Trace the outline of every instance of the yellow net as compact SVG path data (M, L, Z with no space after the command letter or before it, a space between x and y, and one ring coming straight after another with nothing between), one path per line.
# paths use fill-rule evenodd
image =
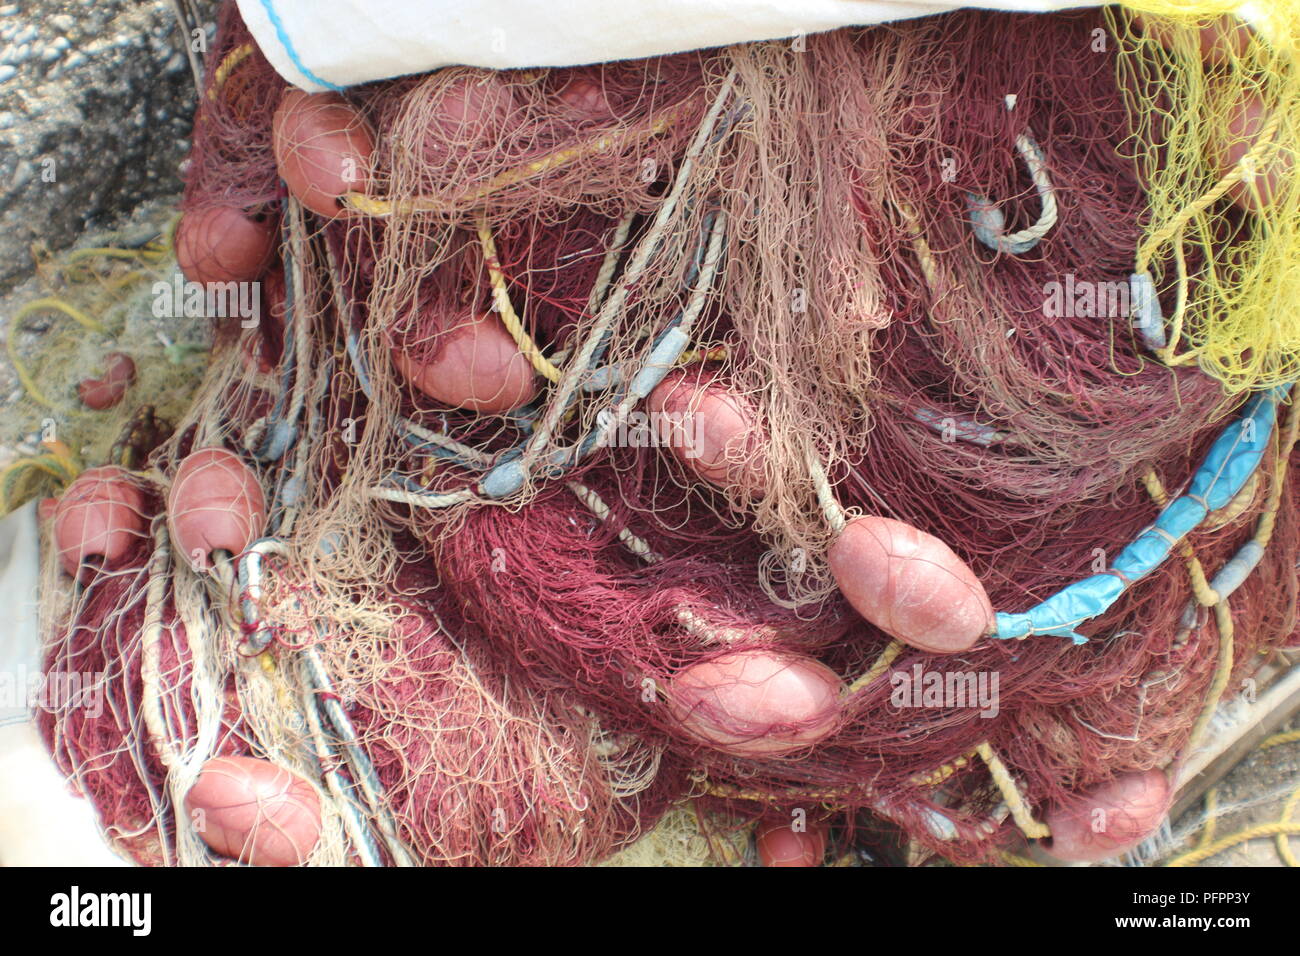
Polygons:
M1164 308L1170 338L1160 357L1170 364L1195 363L1233 392L1270 386L1300 378L1300 209L1296 172L1297 145L1300 141L1300 73L1296 70L1300 37L1300 2L1273 0L1246 5L1212 0L1135 0L1108 12L1121 48L1118 67L1134 123L1132 149L1147 186L1149 214L1134 271L1151 273Z

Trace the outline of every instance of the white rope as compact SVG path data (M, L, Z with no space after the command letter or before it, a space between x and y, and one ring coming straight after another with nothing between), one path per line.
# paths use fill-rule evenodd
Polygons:
M829 526L837 534L843 530L847 522L846 513L835 497L823 465L816 453L810 449L807 454L808 466L818 501Z
M718 626L709 622L687 607L683 606L676 610L676 619L687 632L707 643L718 643L729 644L747 636L747 632L736 628ZM578 498L603 523L608 523L610 508L595 491L575 481L565 483ZM618 537L627 548L649 564L659 563L664 558L653 550L645 540L636 535L624 526L618 529ZM776 639L776 634L769 628L763 627L748 635Z
M369 498L428 508L442 508L473 500L474 494L465 490L444 494L415 493L382 486L368 489L366 493Z
M661 204L650 228L637 247L623 274L607 299L581 348L567 365L565 374L557 386L547 414L539 424L523 461L526 470L547 447L561 416L567 408L569 398L579 387L588 370L593 355L619 314L630 291L648 266L693 174L695 163L711 136L736 79L734 69L723 83L684 157L671 189Z
M997 251L1013 254L1019 254L1029 251L1056 225L1059 213L1053 185L1047 171L1044 153L1027 130L1016 138L1016 147L1027 167L1041 203L1041 216L1033 225L1014 233L1004 233L1005 217L999 208L987 197L973 195L969 197L972 225L976 236L983 244Z

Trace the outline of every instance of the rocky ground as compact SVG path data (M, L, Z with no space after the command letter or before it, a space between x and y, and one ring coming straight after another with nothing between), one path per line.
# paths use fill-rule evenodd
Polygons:
M40 242L55 250L66 248L87 231L110 226L147 200L176 194L180 190L179 164L187 152L194 104L194 81L172 3L159 0L25 0L0 6L0 291L10 288L32 270L31 244Z

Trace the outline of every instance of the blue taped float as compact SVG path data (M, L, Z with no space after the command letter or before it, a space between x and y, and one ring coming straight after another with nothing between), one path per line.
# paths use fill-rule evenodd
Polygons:
M1286 398L1291 386L1280 386L1251 397L1237 420L1227 427L1213 445L1186 492L1163 508L1153 525L1138 536L1115 560L1107 571L1079 580L1024 613L996 613L996 639L1023 639L1035 634L1069 637L1078 645L1088 640L1074 630L1078 625L1107 611L1130 585L1149 574L1168 558L1179 541L1197 527L1210 513L1228 505L1257 469L1270 442L1276 423L1278 404Z

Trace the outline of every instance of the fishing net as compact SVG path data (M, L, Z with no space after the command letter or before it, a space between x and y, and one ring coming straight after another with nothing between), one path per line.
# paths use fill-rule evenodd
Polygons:
M260 273L255 321L219 320L215 352L194 402L124 475L146 506L104 519L133 544L48 558L48 588L84 579L47 617L47 669L97 674L105 708L52 707L42 723L58 763L96 804L106 831L137 860L211 862L188 798L212 758L249 756L297 774L321 805L318 833L295 863L554 864L625 862L737 863L751 822L806 813L833 821L837 853L885 821L915 846L959 862L992 861L1014 836L1049 838L1048 812L1129 773L1178 769L1218 703L1295 634L1297 535L1290 384L1297 376L1297 102L1295 4L1275 2L1250 32L1203 3L1028 16L967 11L865 29L579 68L496 72L458 67L313 97L286 89L227 3L201 98L183 208L187 217L230 208L273 237L279 262ZM835 556L870 528L895 529L998 612L950 654L913 638L895 613L931 585L907 581L898 541L884 546L890 588L857 588ZM778 683L792 680L819 704L782 712Z

